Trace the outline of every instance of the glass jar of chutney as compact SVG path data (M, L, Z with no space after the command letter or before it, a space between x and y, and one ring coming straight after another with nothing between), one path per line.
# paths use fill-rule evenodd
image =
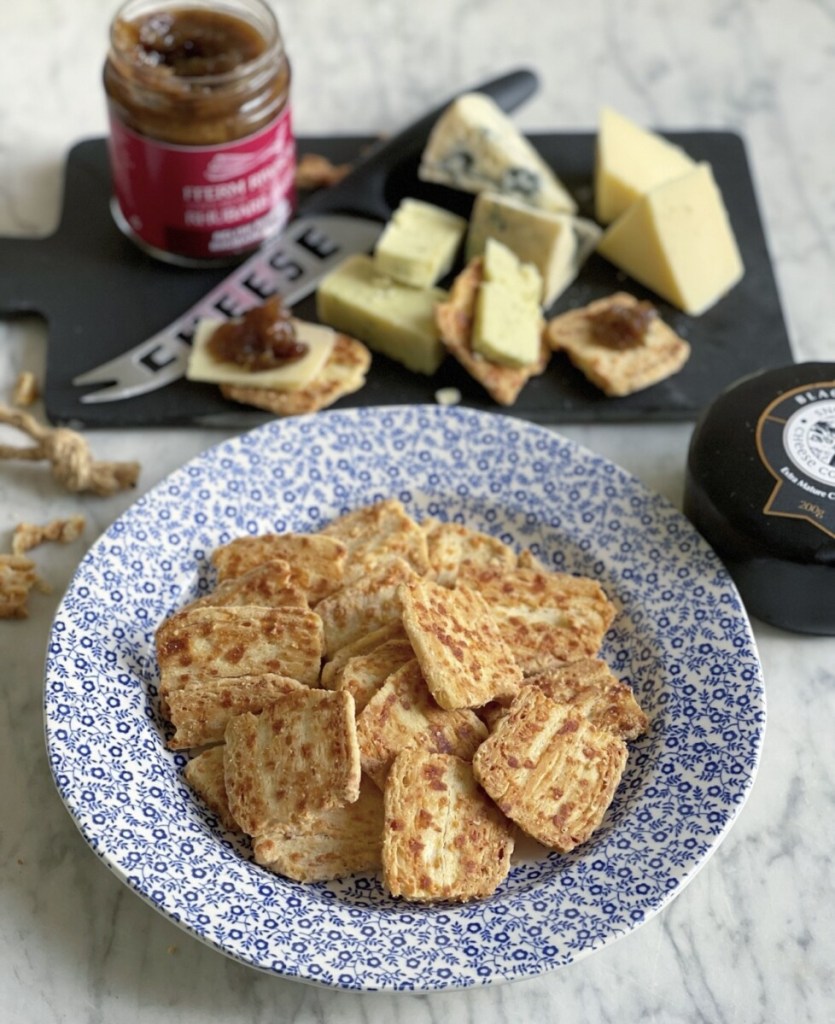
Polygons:
M114 192L112 206L118 226L150 254L174 263L199 266L233 261L253 250L288 223L295 201L295 150L290 107L290 68L277 20L265 0L128 0L116 13L110 29L110 46L103 73L110 125L108 144Z

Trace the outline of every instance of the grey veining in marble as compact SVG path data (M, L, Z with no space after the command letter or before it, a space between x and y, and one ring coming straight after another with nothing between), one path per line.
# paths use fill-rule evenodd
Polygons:
M769 720L761 768L752 796L724 844L671 906L628 937L560 972L519 984L429 996L347 995L277 980L232 962L178 930L125 888L90 852L56 794L45 759L41 713L42 664L51 615L86 546L134 499L135 493L104 499L67 495L37 464L0 465L0 548L7 549L14 523L82 512L88 524L81 542L38 549L33 556L53 592L32 595L30 619L0 623L0 1015L1 1024L208 1024L221 1021L427 1024L520 1021L654 1022L660 1024L822 1024L835 1018L835 743L835 638L795 637L755 623L768 691ZM294 65L294 117L300 134L389 132L458 89L520 64L539 71L541 91L518 115L519 124L534 130L590 129L600 105L608 102L644 123L666 128L728 128L741 131L747 143L796 359L835 359L835 115L835 7L830 0L731 0L556 3L552 0L352 0L274 0ZM34 236L51 232L58 218L63 157L71 143L106 130L100 74L113 2L104 0L5 0L0 6L0 234ZM689 425L574 428L564 432L619 463L679 504ZM140 492L222 436L218 431L93 432L90 439L100 457L141 459ZM0 323L0 398L4 401L20 368L43 372L45 326L36 318ZM14 439L0 428L0 443Z

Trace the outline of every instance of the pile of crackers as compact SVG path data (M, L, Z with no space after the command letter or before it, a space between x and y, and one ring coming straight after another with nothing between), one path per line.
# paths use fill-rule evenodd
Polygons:
M616 678L597 654L616 609L596 580L548 570L528 550L519 553L499 540L458 523L414 519L392 498L348 512L316 532L241 536L212 553L218 584L162 623L156 636L161 708L171 724L170 748L191 751L184 777L226 828L248 834L257 864L297 881L324 881L357 872L379 872L389 893L414 901L463 901L491 895L506 877L520 830L550 849L566 852L589 839L604 817L625 768L629 742L646 730L647 720L628 685Z

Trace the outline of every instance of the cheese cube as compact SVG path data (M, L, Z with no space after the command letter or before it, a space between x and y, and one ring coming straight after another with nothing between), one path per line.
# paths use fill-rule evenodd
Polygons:
M577 209L574 200L535 148L521 133L491 97L478 92L463 94L447 108L435 124L423 152L418 173L421 179L474 193L490 190L510 195L538 208L574 213Z
M598 245L598 251L619 268L686 313L698 315L706 311L735 285L743 275L744 267L722 198L709 165L703 162L687 174L657 187L635 202L607 229Z
M465 219L437 206L411 198L406 198L401 202L379 239L374 254L378 269L399 282L417 287L430 287L451 268L467 226Z
M522 261L536 266L542 278L542 306L549 307L575 278L585 260L594 249L602 232L593 222L567 214L538 210L505 196L484 191L475 199L466 244L467 259L482 254L489 237L502 242Z
M404 365L410 370L430 375L436 371L445 354L435 322L435 305L447 298L445 290L437 288L414 288L399 283L380 273L372 256L357 254L346 259L323 279L317 291L317 315L321 321L364 342L373 349Z
M672 144L653 132L645 129L610 108L604 108L600 114L595 163L595 215L600 223L607 224L612 221L639 197L664 182L687 173L694 168L695 162L679 147Z
M262 371L252 371L232 362L219 362L209 352L207 346L212 335L223 320L204 319L198 322L194 335L185 376L190 380L221 384L280 390L296 390L306 387L318 376L332 352L335 339L334 331L328 327L295 319L293 321L297 339L307 344L307 352L299 358L276 368Z
M532 264L522 264L508 247L493 239L488 239L483 260L483 280L477 294L471 344L474 351L490 361L513 367L531 366L540 356L543 323L540 310L541 279L538 271Z

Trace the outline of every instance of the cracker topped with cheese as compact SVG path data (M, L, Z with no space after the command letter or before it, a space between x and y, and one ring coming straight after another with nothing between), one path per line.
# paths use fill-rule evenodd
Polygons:
M473 340L479 295L485 277L483 257L474 257L456 277L450 289L448 300L436 304L435 315L441 339L445 347L474 379L479 382L496 402L505 406L513 405L523 388L531 378L545 372L551 353L544 336L544 323L540 325L537 347L532 362L512 365L487 358L475 349Z

